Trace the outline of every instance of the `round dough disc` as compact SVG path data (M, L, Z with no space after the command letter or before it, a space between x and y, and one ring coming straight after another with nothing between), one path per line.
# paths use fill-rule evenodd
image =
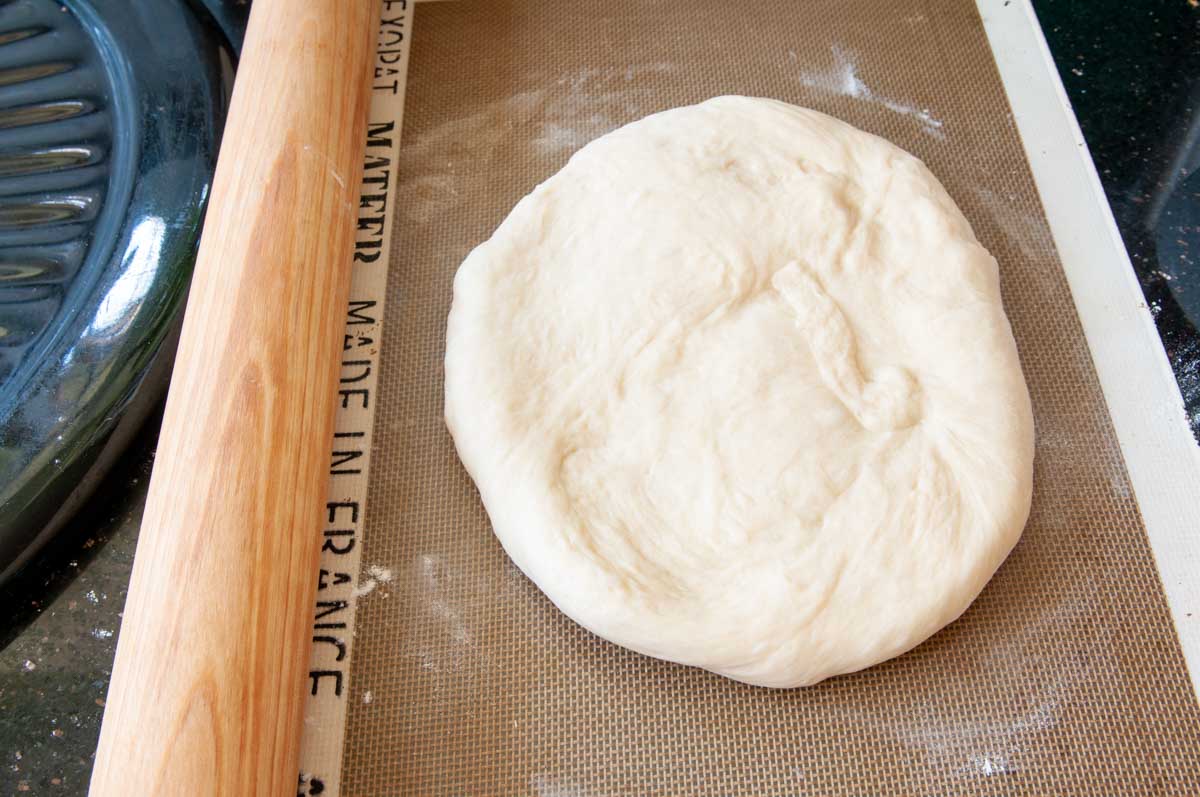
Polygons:
M649 116L593 141L519 203L492 237L469 255L456 275L445 362L447 424L502 544L515 563L569 616L602 637L645 654L708 669L744 682L779 687L805 685L875 664L912 648L963 613L1015 544L1027 518L1031 497L1034 421L1011 330L1002 308L997 265L939 182L920 161L884 140L817 112L765 99L723 97Z

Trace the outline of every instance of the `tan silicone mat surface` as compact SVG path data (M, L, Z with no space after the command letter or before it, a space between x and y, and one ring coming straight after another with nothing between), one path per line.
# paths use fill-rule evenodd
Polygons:
M1112 428L980 19L970 0L741 0L464 0L417 5L400 166L399 216L390 275L363 564L391 569L393 578L360 600L342 791L352 795L633 795L1200 794L1200 718ZM590 139L648 113L726 93L762 95L817 108L891 140L922 158L944 183L1000 263L1004 294L1031 389L1038 428L1035 501L1023 541L962 619L914 651L891 662L808 689L772 692L636 655L597 639L568 620L506 559L442 421L442 358L452 276L469 249L489 236L514 203Z

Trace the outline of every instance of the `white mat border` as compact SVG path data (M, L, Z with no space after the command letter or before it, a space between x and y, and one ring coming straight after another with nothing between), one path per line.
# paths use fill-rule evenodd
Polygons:
M1188 425L1181 394L1114 219L1089 152L1029 0L976 0L1071 290L1143 518L1195 691L1200 698L1200 453Z

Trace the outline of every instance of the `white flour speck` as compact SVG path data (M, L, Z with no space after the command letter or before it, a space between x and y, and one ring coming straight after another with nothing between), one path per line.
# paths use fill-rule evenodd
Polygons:
M371 690L365 690L362 696L362 701L364 704L368 704L372 703L374 699L373 694Z
M367 568L365 575L360 577L358 584L353 592L354 597L360 598L370 594L378 587L393 580L393 574L390 569L377 565L372 565Z
M540 135L534 139L534 143L541 148L551 150L572 150L577 149L587 142L589 138L586 132L577 128L569 127L552 122L543 123Z
M919 121L925 132L939 139L944 138L942 131L943 123L932 115L928 109L921 109L875 92L859 77L856 65L850 56L841 48L835 45L831 48L835 61L833 69L818 72L801 74L800 81L803 85L820 90L879 104L895 113L911 117ZM797 61L794 51L788 51L789 60Z
M1003 756L994 756L983 755L971 757L971 764L977 771L986 776L990 776L996 774L1003 774L1012 770L1007 761Z
M544 773L537 773L531 778L530 785L537 797L587 797L586 792L578 784L558 778L552 775Z
M368 567L368 572L370 576L379 582L385 583L393 581L393 575L391 570L378 565L372 565Z
M440 558L426 554L420 557L421 567L428 608L431 613L444 621L452 639L459 644L467 644L470 640L470 636L459 611L446 600L438 582Z

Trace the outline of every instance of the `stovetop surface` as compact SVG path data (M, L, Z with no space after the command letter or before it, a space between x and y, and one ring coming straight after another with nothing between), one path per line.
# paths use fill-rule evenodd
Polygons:
M1193 0L1130 3L1125 0L1034 0L1035 9L1098 171L1119 228L1178 381L1193 434L1200 436L1200 269L1196 268L1200 250L1200 2Z

